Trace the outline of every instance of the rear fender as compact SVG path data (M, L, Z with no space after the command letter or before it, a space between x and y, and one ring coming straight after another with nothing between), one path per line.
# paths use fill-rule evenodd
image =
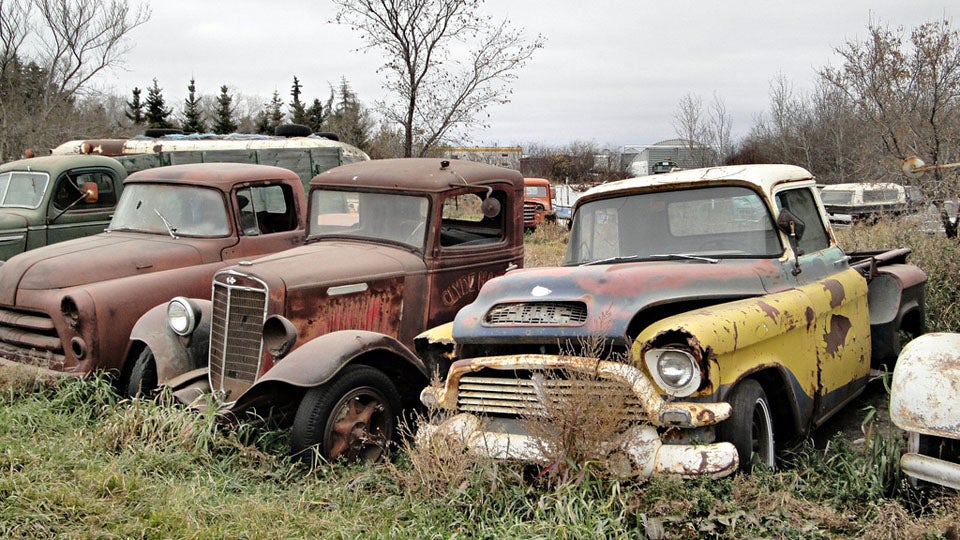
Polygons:
M210 324L212 316L212 304L210 300L190 299L201 308L202 315L195 331L188 337L177 336L167 325L167 302L156 306L144 314L137 322L131 332L127 358L124 369L125 374L129 371L143 347L149 347L153 352L157 367L158 383L162 385L167 384L173 379L191 371L206 367L208 363Z

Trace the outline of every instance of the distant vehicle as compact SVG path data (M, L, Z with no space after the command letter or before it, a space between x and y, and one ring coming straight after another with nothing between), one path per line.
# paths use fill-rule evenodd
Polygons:
M258 134L184 134L176 130L147 130L144 135L126 139L96 139L74 140L63 143L52 150L52 155L82 155L91 154L113 157L122 163L128 173L161 166L193 163L216 162L250 163L277 166L291 170L299 176L306 192L313 177L327 170L344 164L369 160L368 155L358 148L342 142L332 133L312 133L309 127L296 124L286 124L277 127L273 136Z
M13 161L0 166L0 262L27 250L102 232L109 223L127 175L121 164L114 159L98 156L44 156Z
M894 183L884 182L882 183L843 183L823 186L820 191L823 203L833 224L839 226L849 225L866 220L874 220L884 215L896 215L917 210L922 206L923 196L918 188Z
M549 180L541 178L524 178L524 189L523 218L524 228L528 230L533 230L544 221L556 220L556 215L553 208L552 201L552 190Z
M670 160L656 161L653 166L653 174L659 174L672 172L676 170L680 170L676 162Z

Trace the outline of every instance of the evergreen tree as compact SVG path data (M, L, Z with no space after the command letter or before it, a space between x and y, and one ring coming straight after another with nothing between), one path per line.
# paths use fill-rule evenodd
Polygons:
M196 96L195 87L195 80L192 78L187 88L189 92L188 96L185 100L183 114L184 117L182 127L185 132L202 133L207 132L207 127L203 119L201 108L201 98Z
M301 87L298 78L294 75L293 84L291 91L291 95L293 99L290 104L290 110L291 120L293 123L306 125L308 122L307 113L304 105L300 98L302 85Z
M140 99L141 91L137 86L132 91L132 100L126 102L127 111L125 113L126 118L132 121L134 125L140 125L144 123L143 104Z
M278 91L274 91L271 101L267 104L265 109L258 114L257 121L257 133L273 135L275 128L283 123L284 119L284 114L282 110L283 104Z
M155 128L170 128L174 126L168 119L173 109L165 108L165 101L162 94L162 90L158 85L157 79L155 78L152 85L148 90L148 95L146 101L146 108L145 117L148 127Z
M336 103L326 120L326 124L328 129L338 134L343 141L363 149L369 145L372 122L365 107L361 104L346 78L342 78L337 93Z
M325 109L323 105L319 99L315 98L313 101L311 106L307 109L306 114L307 116L305 124L309 126L314 133L324 131L328 109Z
M216 98L217 105L215 113L216 116L213 128L214 133L221 134L226 134L235 132L238 126L234 118L234 109L232 105L232 97L228 93L228 87L222 84L220 95Z

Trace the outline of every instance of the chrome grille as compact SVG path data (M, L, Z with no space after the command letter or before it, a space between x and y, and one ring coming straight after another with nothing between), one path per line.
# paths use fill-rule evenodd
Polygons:
M4 309L0 309L0 355L52 369L63 369L65 357L62 342L57 333L52 319L45 314L27 313Z
M583 324L587 318L587 312L586 305L581 302L538 302L530 303L499 304L490 309L485 318L485 323L491 325L511 324L524 325L576 325Z
M565 400L570 400L574 392L592 396L609 396L609 399L623 399L624 413L628 418L640 420L643 416L640 401L627 385L618 381L605 379L556 379L537 375L522 378L512 377L497 377L474 375L465 375L460 380L458 386L458 407L459 411L480 413L489 415L534 417L544 415L547 409L543 404L548 400L557 408Z
M251 286L249 278L244 279L242 284L232 284L221 282L219 273L213 287L213 312L211 325L209 370L211 388L227 392L227 399L234 399L256 381L262 354L262 328L266 313L267 292L265 285L257 281L256 286Z
M536 203L530 202L524 202L523 211L523 219L525 223L529 223L534 221L536 217Z

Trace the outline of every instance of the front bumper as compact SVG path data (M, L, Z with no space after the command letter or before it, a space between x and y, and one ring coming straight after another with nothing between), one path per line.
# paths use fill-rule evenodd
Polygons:
M729 403L709 403L666 401L640 369L630 364L577 357L529 354L480 358L454 362L442 388L429 387L422 392L421 401L426 405L458 413L438 424L420 426L417 438L419 443L428 443L431 439L453 441L475 454L492 458L547 463L546 443L531 435L519 418L524 412L510 413L540 399L536 391L526 389L537 386L536 381L499 384L509 392L525 393L513 403L509 394L478 398L478 392L459 388L465 377L484 369L539 372L557 370L580 373L629 388L631 395L631 417L638 420L613 440L605 441L602 455L619 449L629 457L632 471L645 478L658 474L669 474L684 477L707 476L717 478L732 474L740 464L736 447L730 443L686 444L664 443L657 428L696 428L715 425L731 416Z

